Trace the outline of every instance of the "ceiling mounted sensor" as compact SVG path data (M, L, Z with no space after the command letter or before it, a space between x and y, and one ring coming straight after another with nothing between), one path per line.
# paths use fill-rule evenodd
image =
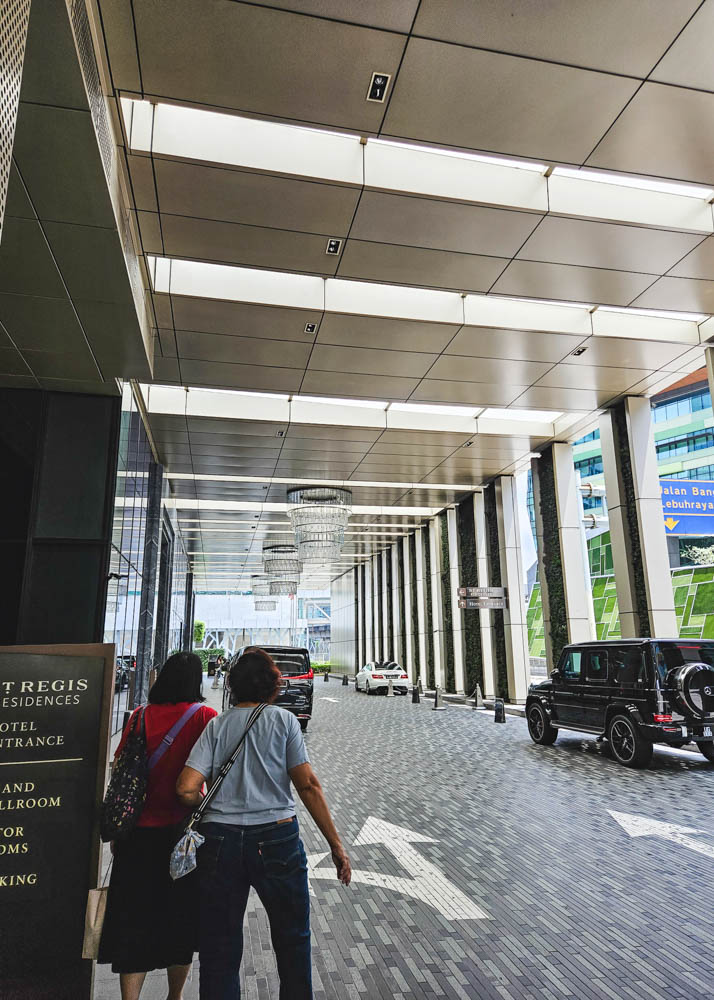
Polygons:
M332 238L327 241L326 250L326 255L339 255L342 247L342 239L336 238ZM306 328L306 332L314 332L312 331L308 331Z
M307 322L304 329L305 334L314 334L317 328L317 324L313 322Z
M572 356L577 357L578 357L585 353L588 347L582 346L572 352Z
M379 72L374 72L372 75L366 98L368 102L384 103L387 91L391 78L391 74Z
M327 563L338 559L344 542L345 532L351 512L352 494L349 489L318 487L287 490L288 513L297 543L299 559L304 563Z
M271 580L278 577L287 577L298 580L302 569L298 556L298 551L295 545L286 544L263 545L264 571Z

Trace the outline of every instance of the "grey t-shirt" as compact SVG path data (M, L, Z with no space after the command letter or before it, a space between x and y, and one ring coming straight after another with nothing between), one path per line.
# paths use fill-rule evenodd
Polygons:
M242 750L203 817L205 821L239 825L255 825L290 818L296 813L288 770L309 760L299 722L290 712L276 706L267 706L248 733ZM185 764L212 780L234 751L253 709L248 707L231 709L210 721L191 751Z

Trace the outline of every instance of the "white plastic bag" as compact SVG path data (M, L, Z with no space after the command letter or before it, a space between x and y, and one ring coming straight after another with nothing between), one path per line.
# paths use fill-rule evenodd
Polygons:
M177 843L174 848L171 855L169 870L171 878L176 880L188 874L197 868L197 849L204 843L205 839L202 835L193 829L189 828Z

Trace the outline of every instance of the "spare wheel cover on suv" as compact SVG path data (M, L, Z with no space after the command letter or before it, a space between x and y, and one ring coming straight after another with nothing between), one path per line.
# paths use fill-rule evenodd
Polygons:
M706 663L698 662L687 662L673 671L670 676L670 684L681 709L687 714L692 714L702 717L714 712L714 668Z

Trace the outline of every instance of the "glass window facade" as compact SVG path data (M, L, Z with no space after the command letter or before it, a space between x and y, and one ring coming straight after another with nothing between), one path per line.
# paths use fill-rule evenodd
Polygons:
M653 419L655 423L667 421L679 416L683 416L712 408L711 393L707 390L702 390L689 396L661 403L653 407Z
M714 429L707 429L669 438L658 442L655 449L659 458L668 458L714 447Z

